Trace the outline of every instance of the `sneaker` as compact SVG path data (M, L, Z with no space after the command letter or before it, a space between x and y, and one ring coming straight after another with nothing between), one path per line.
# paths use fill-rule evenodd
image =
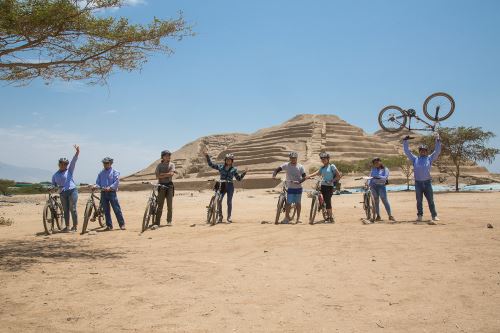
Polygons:
M333 216L330 217L330 222L333 223L335 223L335 217Z
M71 232L76 232L77 230L77 226L73 226L71 229Z
M440 221L439 217L437 216L436 216L432 218L432 221L436 221L434 222Z
M394 217L391 215L390 217L389 215L389 220L395 222L396 221Z
M378 215L375 220L376 221L382 221L381 217Z
M232 223L232 220L229 216L227 219L227 223L230 223L228 224Z
M121 225L120 228L122 230L126 230L126 229L125 225Z
M113 227L107 226L106 227L104 230L105 231L112 231L113 229Z
M68 231L69 233L69 228L67 225L61 232L67 233Z
M423 217L420 215L418 215L417 218L416 222L422 222L423 221Z

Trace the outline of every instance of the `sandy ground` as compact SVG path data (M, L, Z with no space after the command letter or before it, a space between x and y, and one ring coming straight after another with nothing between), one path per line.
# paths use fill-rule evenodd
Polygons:
M41 218L44 196L0 198L0 216L14 218L13 226L0 226L0 331L5 332L281 332L500 332L500 193L457 194L453 193L435 195L442 222L435 226L414 224L414 193L389 194L394 213L401 223L366 225L361 224L360 194L334 196L337 220L335 225L284 225L260 224L273 219L277 195L261 190L238 191L235 198L234 224L209 227L204 224L205 209L210 193L179 192L175 199L174 226L140 234L140 224L148 192L119 192L128 227L127 231L100 232L94 235L64 234L44 236ZM80 194L80 218L88 194ZM305 210L309 209L309 199L303 198ZM5 202L14 199L22 202L11 205ZM491 222L496 228L485 228Z

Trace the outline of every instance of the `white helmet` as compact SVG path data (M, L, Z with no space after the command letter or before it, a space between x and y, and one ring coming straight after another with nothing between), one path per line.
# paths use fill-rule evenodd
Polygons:
M296 152L290 152L289 154L289 158L298 158L298 153Z

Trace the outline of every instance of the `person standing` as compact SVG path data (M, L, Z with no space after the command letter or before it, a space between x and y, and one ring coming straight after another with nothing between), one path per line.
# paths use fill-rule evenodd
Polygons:
M208 153L208 150L205 148L203 152L206 158L208 166L218 171L220 176L220 180L226 181L221 184L221 191L222 197L220 201L220 205L218 208L222 213L222 202L225 195L227 192L227 222L232 224L232 201L234 193L234 188L233 177L238 181L242 181L248 171L245 169L240 175L237 169L234 165L234 155L230 153L225 155L224 164L217 164L212 161ZM220 220L216 222L222 222L223 217L221 212L220 216Z
M104 209L106 224L106 231L113 230L112 220L111 216L110 207L111 205L121 230L125 230L125 223L119 202L117 197L117 193L119 185L119 181L120 173L112 168L113 158L107 157L102 160L103 166L103 170L97 175L96 185L101 188L101 203Z
M309 175L306 179L310 179L319 175L322 177L321 182L321 192L324 199L327 211L328 217L325 223L334 223L335 219L332 210L332 198L335 186L338 181L342 176L341 172L339 171L333 163L330 163L330 154L323 152L320 153L320 157L322 165L317 171ZM313 224L312 220L309 224Z
M441 151L441 141L438 133L436 131L435 140L435 149L430 155L427 145L420 145L418 150L420 155L416 156L409 150L409 135L403 139L403 145L404 151L409 160L413 163L415 183L415 189L417 205L417 222L421 222L423 219L423 195L427 200L432 219L432 220L429 224L433 225L439 220L434 201L431 174L432 163L437 159Z
M390 221L395 221L395 218L392 216L391 209L387 196L386 186L388 182L389 174L389 169L384 166L380 158L377 157L372 160L372 165L370 177L373 178L369 181L369 185L375 202L376 216L376 221L381 221L380 210L380 199L383 203L389 218Z
M70 163L67 158L60 158L58 162L59 169L52 177L52 185L58 187L60 192L61 203L63 207L65 226L63 232L69 232L69 227L70 211L73 224L71 230L71 231L76 232L78 223L77 209L78 191L73 177L76 164L80 152L80 148L78 145L74 145L75 153Z
M157 165L155 173L158 180L159 184L165 186L158 189L158 203L157 212L155 220L155 224L160 227L160 222L163 210L164 203L166 199L167 205L167 225L171 225L172 221L173 209L174 183L173 185L172 178L175 173L175 164L171 162L171 152L167 150L161 151L161 162Z
M297 214L296 223L300 223L301 203L302 191L303 193L302 182L306 179L306 175L304 167L298 163L298 152L290 152L289 157L290 161L287 163L282 164L282 165L274 170L272 177L275 178L279 172L284 171L286 172L287 191L287 200L285 208L285 220L281 223L286 224L290 222L290 210L291 204L295 204L297 210Z

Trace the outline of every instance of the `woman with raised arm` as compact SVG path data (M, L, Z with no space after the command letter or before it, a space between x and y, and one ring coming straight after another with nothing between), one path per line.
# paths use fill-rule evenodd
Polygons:
M390 221L395 221L395 218L392 216L391 209L387 196L386 186L388 182L389 173L389 169L384 166L380 158L377 157L372 160L372 165L370 177L373 178L369 181L369 185L375 202L376 216L376 221L381 221L380 210L380 200L382 200Z
M323 198L324 198L328 216L328 218L324 223L335 223L335 218L332 211L332 198L336 184L342 176L341 172L339 171L333 163L330 163L330 154L323 152L319 155L321 160L322 166L315 172L314 172L305 178L308 179L318 176L318 175L322 177L321 184L321 191Z
M77 160L80 152L80 148L78 145L74 145L75 150L75 154L70 162L67 158L60 158L58 162L59 169L52 177L52 185L58 187L60 192L61 203L63 207L65 226L62 232L68 232L69 230L70 211L73 224L71 230L76 233L78 224L77 211L78 191L73 176Z
M221 184L221 195L222 193L221 205L225 194L227 193L227 222L232 224L232 201L234 193L234 187L233 180L234 178L239 181L243 180L248 171L246 168L240 175L238 172L237 168L233 166L234 162L234 155L230 153L225 155L224 164L217 164L212 161L209 155L206 146L203 151L203 153L206 158L208 166L218 171L220 176L220 180L226 181ZM222 222L223 217L221 212L220 220L216 222ZM222 212L222 206L217 208Z

